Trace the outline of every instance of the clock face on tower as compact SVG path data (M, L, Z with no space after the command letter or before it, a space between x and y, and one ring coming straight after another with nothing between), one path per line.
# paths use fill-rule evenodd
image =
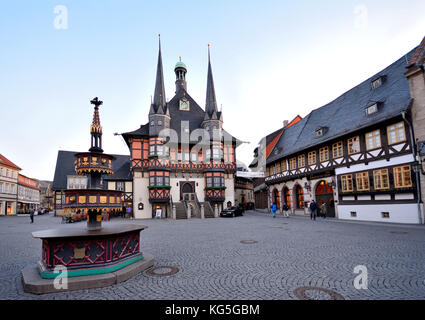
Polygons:
M190 109L189 105L189 101L187 99L183 99L181 100L180 101L180 110L187 111L191 110Z

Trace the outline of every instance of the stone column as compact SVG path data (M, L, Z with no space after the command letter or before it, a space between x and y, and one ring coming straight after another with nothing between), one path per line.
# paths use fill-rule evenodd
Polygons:
M218 206L219 205L215 204L214 209L214 217L217 218L218 218Z
M201 219L205 219L204 206L204 204L200 204L201 208L200 207L201 215Z
M174 204L172 207L172 219L175 220L176 220L176 207Z
M191 217L191 207L192 206L188 205L187 212L187 219L190 219Z

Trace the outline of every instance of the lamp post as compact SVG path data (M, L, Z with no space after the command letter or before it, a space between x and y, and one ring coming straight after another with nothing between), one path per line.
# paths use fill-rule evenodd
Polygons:
M420 161L416 161L412 164L412 168L415 173L422 173L420 174L425 175L425 171L423 165L423 163L418 162Z

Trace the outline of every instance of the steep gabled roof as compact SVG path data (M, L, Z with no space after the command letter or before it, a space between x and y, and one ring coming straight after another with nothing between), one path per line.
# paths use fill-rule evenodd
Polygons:
M410 59L414 51L413 49L407 55L402 57L391 65L347 92L328 104L320 108L314 110L306 117L294 125L285 130L267 161L272 162L314 146L331 140L361 129L397 116L403 112L407 111L411 104L411 100L408 82L404 75L406 63L406 58ZM366 115L366 108L371 105L378 102L383 104L381 105L378 112L370 115ZM383 84L375 89L372 89L371 82L380 77L384 78ZM321 136L316 136L316 129L320 127L326 127L326 133Z
M22 170L21 168L16 165L4 156L1 153L0 155L0 164L1 164L11 167L15 169Z

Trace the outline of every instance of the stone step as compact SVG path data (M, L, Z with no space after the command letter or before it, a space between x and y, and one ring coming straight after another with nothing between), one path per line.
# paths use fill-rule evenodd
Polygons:
M176 219L187 219L187 216L185 208L183 203L179 202L177 202L176 204L175 202L176 210Z

